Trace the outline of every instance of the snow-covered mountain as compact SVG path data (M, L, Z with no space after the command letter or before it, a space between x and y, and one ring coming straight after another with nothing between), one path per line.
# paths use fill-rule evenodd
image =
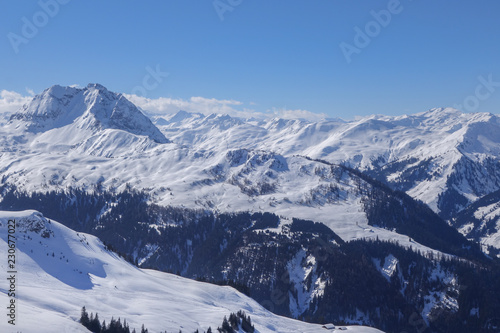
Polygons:
M1 211L0 216L0 248L7 249L8 219L16 221L16 263L17 279L15 285L17 310L16 326L10 326L4 317L0 322L1 332L89 332L78 322L83 305L90 312L98 312L101 319L109 323L112 317L126 319L132 329L140 330L142 323L152 332L166 331L171 332L193 332L198 329L205 332L211 326L213 331L222 324L223 317L243 309L250 316L257 332L323 332L321 325L309 324L275 315L266 310L255 301L231 288L198 282L167 273L137 268L107 249L100 240L90 234L78 233L34 211L8 212ZM0 299L3 305L10 302L8 281L3 277L0 286ZM349 326L347 332L369 333L382 332L369 327ZM8 270L6 260L0 264L3 272Z
M134 144L139 151L149 146L170 142L165 137L139 109L120 94L112 93L100 84L90 84L85 88L79 88L55 86L48 88L39 95L35 96L32 101L10 117L10 121L6 128L15 133L24 133L28 136L37 138L31 142L33 147L43 149L50 145L49 151L55 146L76 148L95 154L109 154L120 150L124 144L128 150L134 150Z
M393 117L383 116L371 116L348 122L337 121L327 121L312 123L301 120L274 119L257 121L253 120L247 121L220 115L205 116L183 112L167 117L156 117L155 122L163 132L168 134L175 142L204 149L245 148L273 150L286 156L298 154L335 163L343 163L353 167L381 173L387 181L402 187L414 197L429 204L436 212L440 212L445 203L437 197L451 187L445 183L452 174L462 175L464 171L459 170L468 162L480 169L487 168L475 179L466 178L453 183L469 203L486 194L498 189L500 177L498 168L489 171L488 166L498 161L500 154L500 121L497 115L489 114L466 114L450 108L446 109L435 109L415 115ZM414 174L418 169L420 179L413 181L406 179ZM459 210L464 207L457 207L451 212Z
M413 115L393 117L383 116L370 116L347 122L339 120L312 123L301 120L272 119L268 120L248 120L232 118L228 116L191 114L182 111L175 115L153 118L157 126L175 142L188 146L217 151L242 147L275 151L285 156L301 155L358 168L427 204L445 219L452 220L464 209L486 195L500 189L500 120L497 115L484 113L468 114L449 108L440 108ZM495 236L483 233L482 237Z

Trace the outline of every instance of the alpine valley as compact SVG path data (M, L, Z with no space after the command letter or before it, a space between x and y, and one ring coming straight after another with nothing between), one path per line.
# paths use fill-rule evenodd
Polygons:
M54 86L35 96L31 102L0 120L0 218L1 252L7 257L9 219L16 220L19 326L14 328L1 321L0 329L43 332L89 332L79 321L82 306L109 322L120 317L138 330L142 324L152 332L205 332L209 328L223 332L328 332L322 325L330 323L353 332L500 332L500 118L495 114L465 113L449 108L433 109L419 114L393 117L378 115L347 121L336 119L314 122L298 119L260 118L245 119L217 114L179 113L159 116L139 109L126 98L96 83L83 88ZM2 304L8 304L8 280L2 277L0 287ZM6 260L1 261L2 271L8 272Z

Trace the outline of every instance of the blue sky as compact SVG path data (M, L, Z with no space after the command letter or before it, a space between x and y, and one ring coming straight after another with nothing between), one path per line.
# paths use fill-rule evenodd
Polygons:
M17 92L24 95L31 91L37 93L54 84L84 86L90 82L98 82L117 92L132 94L165 103L180 101L190 104L196 96L231 109L265 112L280 110L301 110L349 119L370 114L394 115L421 112L434 107L461 106L464 111L500 113L500 2L496 0L463 0L455 2L440 0L366 0L354 1L314 0L220 0L112 1L41 0L37 1L1 1L0 6L0 90ZM171 112L179 103L164 109ZM37 31L30 30L28 25L33 25ZM159 71L155 78L149 73Z

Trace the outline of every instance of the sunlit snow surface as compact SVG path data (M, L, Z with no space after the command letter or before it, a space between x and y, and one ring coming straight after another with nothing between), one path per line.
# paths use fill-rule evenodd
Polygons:
M223 317L241 309L249 314L258 332L326 332L320 325L310 324L274 315L266 310L253 300L229 287L222 287L194 281L170 274L136 268L113 253L106 250L101 242L94 236L73 231L55 221L46 218L36 211L0 212L0 254L7 259L7 223L9 219L16 219L16 269L17 315L15 328L8 324L4 314L0 322L0 332L87 332L78 322L82 305L90 312L98 312L100 319L109 323L112 317L126 319L131 328L139 329L143 323L152 332L166 331L173 332L193 332L197 329L206 330L210 326L214 329L221 325ZM0 303L5 310L9 300L7 293L7 276L0 278ZM372 333L381 331L372 328L356 326L349 326L347 332ZM7 275L7 260L0 260L1 273Z

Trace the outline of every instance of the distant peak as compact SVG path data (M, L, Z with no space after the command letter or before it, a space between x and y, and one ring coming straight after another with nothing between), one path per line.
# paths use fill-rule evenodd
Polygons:
M230 115L226 114L217 114L216 119L225 120L232 119L232 117Z
M73 87L62 86L56 84L44 90L40 95L42 96L47 94L53 96L58 97L70 94L74 94L81 90L81 89Z
M107 88L102 85L98 83L89 83L86 88L88 89L92 89L92 88L100 90L106 90L107 92Z
M424 113L433 114L459 114L463 113L459 110L451 107L442 107L438 108L433 108L429 110L426 112Z
M439 108L434 108L427 110L427 111L415 114L415 116L419 116L427 118L439 118L453 116L459 116L463 114L463 112L454 108L450 107L441 107Z

